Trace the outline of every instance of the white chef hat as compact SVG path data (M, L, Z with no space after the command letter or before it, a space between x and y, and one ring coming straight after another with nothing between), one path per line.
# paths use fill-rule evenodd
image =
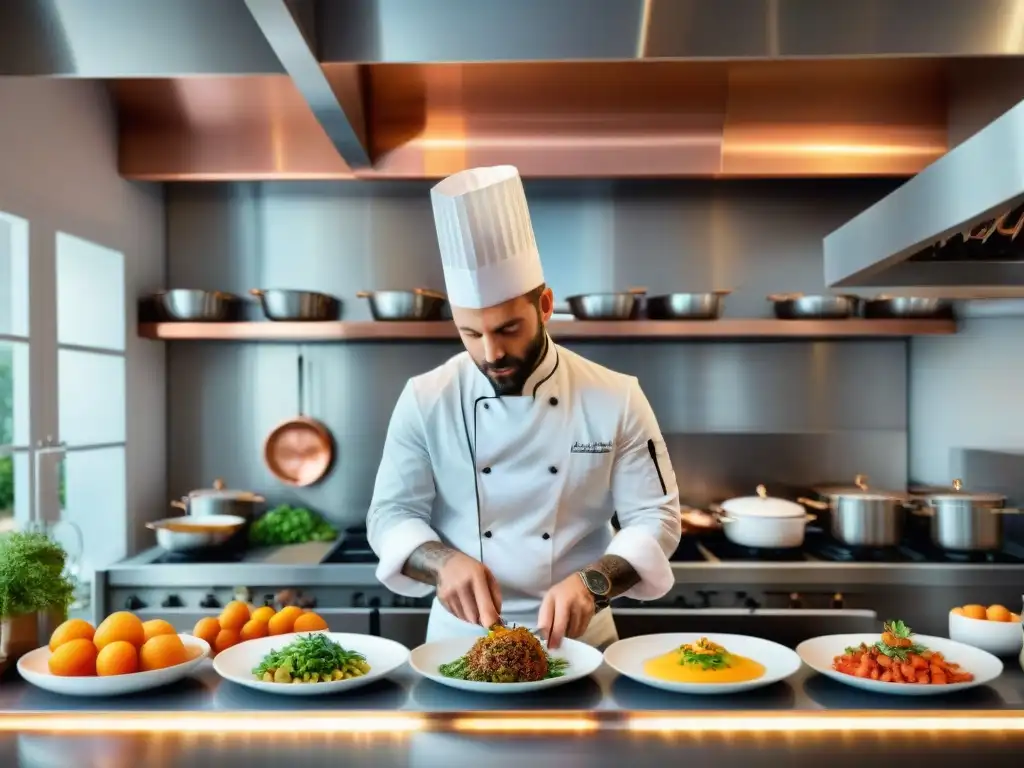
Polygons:
M455 306L478 309L494 306L526 293L543 283L544 279L522 181L516 168L508 165L465 170L442 180L430 192L449 303Z

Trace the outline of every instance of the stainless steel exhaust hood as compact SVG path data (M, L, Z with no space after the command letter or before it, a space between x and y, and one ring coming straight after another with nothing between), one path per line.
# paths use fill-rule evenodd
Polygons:
M952 297L992 295L987 289L1015 289L1014 294L1024 288L1024 143L1024 100L916 175L897 190L824 238L825 282L832 287L925 287L937 289Z

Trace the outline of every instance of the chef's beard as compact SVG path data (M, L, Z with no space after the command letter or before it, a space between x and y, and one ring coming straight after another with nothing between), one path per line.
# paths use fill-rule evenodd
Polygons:
M497 396L514 396L521 395L524 385L539 363L546 350L547 339L544 323L538 323L538 329L536 335L530 342L523 357L506 355L493 363L478 363L478 367L491 383ZM513 369L512 373L500 376L496 376L492 371L507 368Z

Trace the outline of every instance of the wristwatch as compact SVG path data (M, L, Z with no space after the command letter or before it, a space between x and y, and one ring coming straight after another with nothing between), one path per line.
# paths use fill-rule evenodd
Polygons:
M595 604L595 611L602 610L610 605L611 582L607 575L599 570L592 568L587 568L577 572L585 586L594 598Z

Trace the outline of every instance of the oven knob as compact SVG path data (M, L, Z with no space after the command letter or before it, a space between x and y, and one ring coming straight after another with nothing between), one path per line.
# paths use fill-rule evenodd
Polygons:
M317 601L315 597L309 596L303 596L298 599L299 607L310 610L317 608Z
M844 604L844 599L842 593L835 593L832 598L831 608L836 609L842 609Z
M205 608L218 608L222 606L217 599L214 594L207 594L204 599L199 603L200 607Z
M177 595L172 594L162 601L161 606L164 608L178 608L183 607L183 603L180 597Z
M365 596L362 592L358 592L353 595L352 600L352 607L359 608L365 607Z
M801 596L797 593L790 593L789 598L789 609L799 609L802 607L802 603Z
M377 597L373 597L369 602L369 607L374 609L378 609L381 605L381 600Z
M263 598L264 606L273 607L275 602L273 594L265 594Z
M125 605L126 610L133 611L142 609L146 607L146 605L137 595L132 595L127 598Z
M713 591L697 591L697 595L701 598L701 606L699 607L706 609L711 607L711 597L717 595L717 592Z
M752 611L759 609L760 605L756 599L748 597L744 601L744 607Z

